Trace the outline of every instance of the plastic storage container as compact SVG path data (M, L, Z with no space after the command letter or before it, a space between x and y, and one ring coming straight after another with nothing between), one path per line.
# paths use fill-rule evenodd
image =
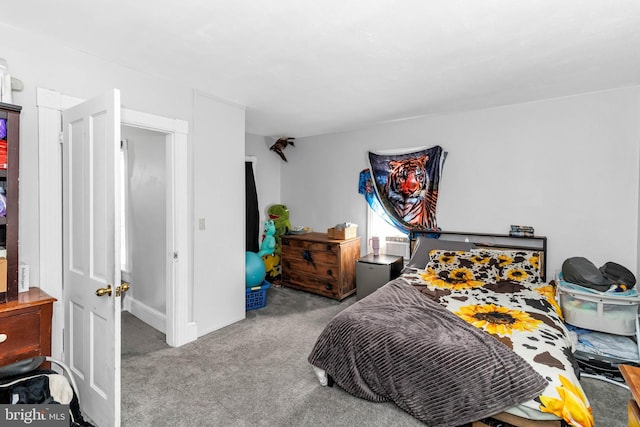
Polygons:
M571 325L591 330L626 336L636 335L636 320L640 303L640 295L623 295L611 293L595 292L567 282L559 281L558 286L558 294L559 302L563 312L565 322Z
M262 284L262 285L246 289L246 311L248 311L265 307L266 303L266 296L267 290L270 286L269 282L265 281Z

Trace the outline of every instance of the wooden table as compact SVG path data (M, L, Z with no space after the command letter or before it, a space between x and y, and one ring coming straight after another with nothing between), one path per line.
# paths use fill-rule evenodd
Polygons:
M32 287L26 292L19 293L18 300L0 304L0 367L25 359L38 356L51 356L51 335L52 305L57 300L38 288Z
M638 405L640 401L640 368L622 364L618 367L629 388L632 396L628 403L628 427L640 427L640 409Z

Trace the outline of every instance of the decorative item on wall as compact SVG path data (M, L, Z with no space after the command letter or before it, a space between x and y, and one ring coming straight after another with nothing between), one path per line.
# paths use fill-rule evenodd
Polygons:
M370 169L361 172L359 192L363 194L374 211L386 213L382 216L392 225L401 230L407 232L411 230L437 230L436 209L439 183L443 167L447 154L439 145L414 151L392 153L388 152L382 153L369 152L369 159Z
M283 151L288 145L295 146L294 142L295 138L291 137L280 137L270 148L270 150L275 151L286 163L287 161Z

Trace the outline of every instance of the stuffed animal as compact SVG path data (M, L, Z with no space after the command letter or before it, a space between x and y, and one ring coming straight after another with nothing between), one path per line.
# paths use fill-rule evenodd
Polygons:
M289 211L287 205L277 204L269 207L268 212L269 219L273 220L276 227L276 237L278 237L287 234L291 228L291 223L289 219Z
M274 253L276 246L276 241L275 237L276 230L275 225L273 220L267 220L264 224L264 233L263 240L260 246L260 249L258 253L259 256L269 255Z
M271 279L276 278L280 275L279 266L280 260L280 256L276 254L269 254L271 255L266 255L262 257L264 263L266 268L266 272L267 276Z

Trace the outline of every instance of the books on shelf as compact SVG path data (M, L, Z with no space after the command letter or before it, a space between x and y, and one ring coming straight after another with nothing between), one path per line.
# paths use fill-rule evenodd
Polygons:
M509 235L513 237L534 237L534 228L530 226L516 225L511 225Z

